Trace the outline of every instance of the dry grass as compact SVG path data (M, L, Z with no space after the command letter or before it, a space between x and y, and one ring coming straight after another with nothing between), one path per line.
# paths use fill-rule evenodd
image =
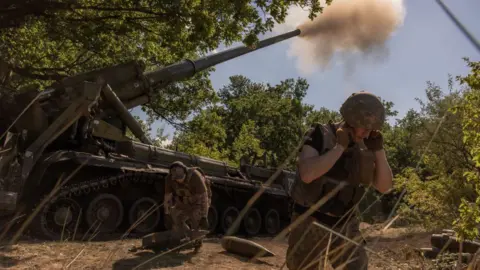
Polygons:
M69 269L113 269L117 270L130 269L155 256L153 252L143 251L132 253L128 251L128 247L140 245L140 240L126 240L120 241L81 243L68 242L64 243L52 242L47 243L26 241L21 242L7 251L3 251L0 255L0 269L62 269L70 263ZM226 253L222 248L217 238L211 238L206 240L202 250L194 255L189 249L176 254L170 253L160 257L141 269L158 269L162 268L183 269L279 269L285 260L286 241L273 242L268 238L255 238L254 240L274 252L277 256L268 258L261 258L258 263L250 263L247 259ZM380 240L374 245L369 247L381 255L393 260L385 262L374 255L370 255L370 269L376 270L383 269L426 269L425 263L412 249L429 245L429 233L396 228L392 228L382 233L377 231L368 239L371 243L376 237ZM104 263L111 251L119 247L110 262Z
M388 262L384 262L375 256L370 256L369 269L428 269L427 266L431 265L431 261L426 260L413 250L424 247L430 247L430 239L431 233L418 228L390 228L384 231L380 230L373 231L367 238L370 247L384 257L391 259L395 264Z

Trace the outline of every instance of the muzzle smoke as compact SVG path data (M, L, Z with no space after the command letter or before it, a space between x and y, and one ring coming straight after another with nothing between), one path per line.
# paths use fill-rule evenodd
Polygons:
M298 57L297 66L302 73L310 73L317 67L324 69L328 67L336 53L347 65L349 73L353 72L353 67L356 61L353 53L360 53L363 59L373 56L375 60L384 60L388 55L388 48L386 43L397 28L403 23L404 15L404 9L402 0L334 0L330 6L326 6L323 13L318 15L313 21L308 19L303 23L295 26L302 31L300 38L294 39L288 55ZM299 11L294 10L285 23L292 25L292 21L299 17Z

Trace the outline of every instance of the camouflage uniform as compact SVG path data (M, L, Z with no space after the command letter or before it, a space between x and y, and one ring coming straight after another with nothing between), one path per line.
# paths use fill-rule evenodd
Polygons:
M287 260L287 266L289 270L298 269L323 269L324 257L320 259L320 255L324 256L328 252L328 258L333 267L336 268L349 260L356 260L351 263L346 265L345 269L367 269L368 263L368 257L364 249L360 247L358 248L354 245L342 239L320 227L313 222L317 222L327 226L342 234L358 243L364 242L359 230L359 223L357 219L335 226L331 223L325 221L326 218L309 216L291 231L288 239ZM300 214L294 213L292 217L292 222L296 220ZM329 240L331 236L331 241L329 246Z
M292 206L292 222L333 189L341 182L347 182L348 184L290 232L287 253L287 266L289 270L308 269L323 269L326 254L328 251L328 260L332 266L337 267L346 263L345 269L354 269L358 270L367 269L368 265L368 257L364 249L341 238L317 225L319 223L336 231L360 244L366 244L359 230L359 221L356 216L358 203L364 195L366 185L370 185L374 178L375 164L375 151L380 149L371 147L372 143L367 142L370 138L356 144L351 142L332 168L325 174L309 183L301 181L298 171L291 189L291 195L294 202ZM380 129L385 119L385 111L382 103L376 96L365 92L353 93L345 102L339 110L346 124L351 127L361 127L374 130ZM306 144L316 149L320 155L325 154L337 144L336 131L341 125L330 122L326 124L318 124L310 130Z
M198 168L188 168L180 162L176 162L170 167L171 171L174 167L183 169L184 173L184 181L180 183L173 179L176 177L171 173L167 176L165 188L165 194L173 194L174 205L170 210L173 223L173 230L178 233L184 236L191 236L186 234L190 229L197 230L201 229L208 230L208 211L211 201L211 191L207 181L208 181ZM187 221L190 221L190 228L187 224Z

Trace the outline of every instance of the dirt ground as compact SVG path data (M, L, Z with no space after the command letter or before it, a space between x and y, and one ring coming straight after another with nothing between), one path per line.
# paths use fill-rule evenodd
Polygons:
M140 245L140 240L132 240L82 243L68 242L35 242L29 241L21 242L10 249L0 251L0 269L113 269L117 270L132 269L148 260L153 259L137 269L205 269L280 269L285 260L285 254L287 245L285 240L273 242L268 238L253 238L253 240L271 250L277 256L262 258L256 263L249 262L242 257L230 254L224 251L219 243L219 238L208 238L199 253L194 254L189 250L175 254L169 253L162 256L149 251L128 252L129 247ZM376 231L368 238L368 246L375 252L370 254L369 269L427 269L428 261L422 259L413 249L423 247L428 247L430 233L410 229L392 228L384 232Z

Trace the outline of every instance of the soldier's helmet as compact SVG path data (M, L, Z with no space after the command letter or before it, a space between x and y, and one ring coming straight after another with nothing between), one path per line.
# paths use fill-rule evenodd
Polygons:
M183 162L179 161L174 161L169 167L170 173L173 179L183 179L185 176L187 171L187 167Z
M176 162L172 162L169 167L169 169L171 169L175 167L180 167L185 169L186 171L187 167L183 162L179 161L174 161Z
M347 124L353 127L369 129L373 130L377 130L381 129L386 117L385 109L380 99L376 96L371 93L364 91L354 93L344 101L340 109L340 113Z

